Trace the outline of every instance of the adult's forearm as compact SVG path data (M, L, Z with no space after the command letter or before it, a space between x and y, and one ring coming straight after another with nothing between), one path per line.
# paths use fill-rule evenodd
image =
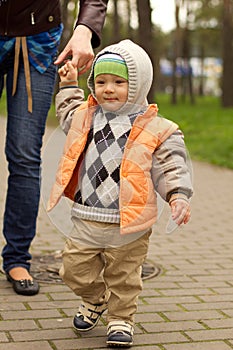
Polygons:
M81 24L86 26L91 29L92 33L92 45L94 49L100 45L101 38L101 34L105 19L106 15L108 0L80 0L80 8L78 17L77 21L75 25L75 28L79 25Z

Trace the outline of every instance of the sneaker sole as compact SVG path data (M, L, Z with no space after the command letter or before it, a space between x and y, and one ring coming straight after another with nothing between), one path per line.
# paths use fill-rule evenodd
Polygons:
M111 346L112 347L119 347L117 348L122 347L129 347L133 345L133 342L128 342L122 343L124 342L110 341L106 341L107 345Z
M74 324L73 327L74 329L79 332L87 332L91 330L97 326L98 320L97 323L89 327L90 328L83 329L77 328Z

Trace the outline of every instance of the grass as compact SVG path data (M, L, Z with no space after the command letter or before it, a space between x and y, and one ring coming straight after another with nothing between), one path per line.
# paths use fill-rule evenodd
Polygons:
M185 102L178 101L177 105L171 105L169 95L159 94L155 97L159 107L159 113L163 116L176 122L184 133L186 145L190 155L193 160L198 160L233 169L233 108L223 109L220 104L219 98L212 97L208 96L200 98L196 98L196 105L191 105L189 101ZM51 126L57 126L57 121L55 115L55 109L53 104L50 110L47 124ZM0 115L6 115L5 99L4 92L2 98L0 101Z
M203 161L233 169L233 108L223 109L220 104L219 98L211 97L208 96L196 99L196 104L192 105L188 102L180 102L176 105L170 105L170 97L167 95L158 95L156 101L159 107L159 113L163 116L176 122L184 133L186 145L192 159Z

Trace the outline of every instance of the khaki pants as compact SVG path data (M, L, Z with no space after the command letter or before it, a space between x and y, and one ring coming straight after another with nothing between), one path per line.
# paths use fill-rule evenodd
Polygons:
M151 230L138 239L128 244L115 248L94 248L82 245L70 239L67 240L63 254L63 264L60 271L60 274L64 282L79 296L86 302L93 304L108 302L108 307L107 322L117 320L121 320L133 324L134 320L134 315L137 309L137 299L142 289L141 270L142 264L146 258Z

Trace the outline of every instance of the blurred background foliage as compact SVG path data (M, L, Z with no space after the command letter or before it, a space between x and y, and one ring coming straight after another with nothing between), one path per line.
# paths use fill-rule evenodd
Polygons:
M233 169L233 25L233 0L173 0L175 27L170 31L165 33L155 20L156 2L165 0L109 0L107 15L104 26L101 45L96 52L107 45L129 38L143 47L148 53L154 65L154 81L148 98L149 102L158 102L160 114L178 123L185 135L186 144L192 159L197 159ZM70 0L61 0L63 15L64 30L60 46L60 50L64 47L72 34L79 2ZM53 103L49 113L48 124L53 126L57 125L55 108ZM79 77L79 85L88 94L86 84L88 73ZM5 115L5 99L4 93L0 105L0 114Z
M107 15L103 30L102 43L98 50L105 46L126 38L133 40L145 49L150 56L154 66L154 82L149 95L149 102L154 101L157 92L166 92L170 94L172 104L176 104L179 97L183 100L187 97L193 105L196 101L194 97L206 94L218 96L223 107L233 107L233 0L174 0L174 16L176 27L170 32L164 33L152 18L152 12L156 12L156 1L150 0L109 0ZM63 12L64 31L61 44L62 49L71 35L78 8L77 1L61 0Z
M109 0L107 15L103 30L102 43L96 52L105 46L119 41L128 38L137 43L145 49L151 58L154 68L154 81L148 97L149 102L158 102L160 114L177 122L184 133L187 146L192 159L197 159L233 169L233 27L233 0L174 0L174 29L169 32L164 32L154 19L153 13L156 9L156 1L150 0ZM78 9L76 1L62 0L65 28L60 48L64 46L71 34L74 23L74 19ZM79 79L80 86L88 93L86 89L86 74Z

